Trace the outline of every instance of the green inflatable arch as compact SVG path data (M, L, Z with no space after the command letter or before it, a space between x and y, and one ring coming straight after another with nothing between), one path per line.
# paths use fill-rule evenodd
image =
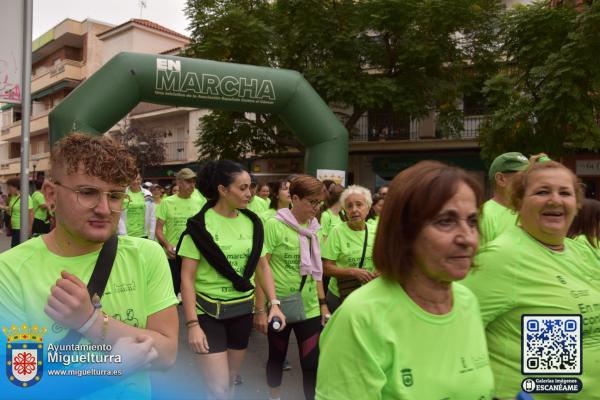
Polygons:
M62 137L75 130L96 134L104 133L119 121L141 101L158 104L277 114L295 134L300 142L306 147L305 166L308 173L315 176L317 169L347 170L348 136L346 129L305 79L296 71L269 68L179 57L123 52L113 58L62 101L49 115L50 140L52 144Z

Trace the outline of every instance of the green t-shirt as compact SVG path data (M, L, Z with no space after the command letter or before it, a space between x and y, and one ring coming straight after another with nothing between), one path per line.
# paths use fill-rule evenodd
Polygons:
M156 213L156 217L164 222L166 229L165 237L168 242L174 246L178 243L181 233L185 230L187 221L191 217L198 213L204 204L198 196L193 195L186 199L182 198L177 195L174 195L162 200Z
M240 212L236 218L227 218L217 213L213 208L206 211L205 220L206 228L225 255L230 264L239 275L243 275L248 258L252 249L253 233L253 225L250 219ZM189 234L184 236L178 255L200 261L199 262L196 274L195 290L215 299L228 300L242 297L246 295L252 295L252 290L244 293L236 290L230 280L224 277L204 259ZM263 246L261 257L265 255L265 247ZM198 314L203 314L202 310L197 308Z
M39 191L35 191L31 196L32 201L32 205L34 209L34 218L43 221L47 221L48 217L47 210L40 207L40 205L44 205L46 204L44 195Z
M298 233L284 223L274 218L270 218L265 224L265 245L267 254L271 254L270 265L276 289L276 294L278 298L290 296L299 291L302 278L300 274L300 245ZM302 296L305 313L307 318L312 318L320 315L320 308L318 302L318 294L316 290L316 283L311 276L307 276L305 284L302 291Z
M351 229L346 222L334 227L322 248L321 256L325 259L335 261L338 268L358 268L361 258L363 250L365 235L365 231L356 231ZM363 266L363 268L374 273L375 269L372 258L373 247L375 238L375 231L372 224L366 224L368 231L368 237ZM338 283L336 278L332 277L329 282L328 290L337 297L339 297Z
M265 200L260 197L255 195L248 204L247 208L252 211L259 216L269 209L269 203Z
M518 227L514 227L483 247L475 259L479 267L465 279L464 284L478 297L486 333L492 368L495 376L497 397L512 397L520 390L521 383L525 376L521 374L521 315L526 314L582 314L583 350L583 391L577 396L562 398L600 399L600 302L600 268L594 255L585 245L566 239L564 252L555 252L542 245ZM536 394L535 399L552 399L556 396Z
M20 223L21 219L20 216L21 212L20 205L20 196L11 196L8 204L11 217L11 223L12 229L20 229ZM28 196L28 208L29 210L33 209L33 204L31 196Z
M94 269L99 251L76 257L61 257L49 251L41 237L30 240L0 255L0 326L20 325L24 323L48 328L44 338L44 344L57 344L67 334L68 330L54 321L43 312L53 286L63 270L76 275L84 282L88 282ZM120 236L116 257L102 299L102 310L111 316L129 325L141 328L146 327L148 317L178 303L173 291L170 271L164 252L157 243L143 239L126 236ZM127 392L136 393L135 398L150 398L150 380L147 372L139 372L110 388L118 391L127 386ZM47 376L35 385L43 391L45 383L54 379ZM69 389L65 388L64 397L68 397ZM86 338L80 343L89 343ZM115 398L103 396L99 398ZM84 382L84 378L77 378Z
M145 228L146 208L146 204L144 194L142 191L137 192L127 191L130 198L130 202L126 212L127 212L126 221L127 235L137 237L141 237L146 236Z
M484 244L493 240L510 227L517 225L517 214L510 209L500 204L491 198L483 204L482 215L479 223L480 229L480 246L481 248Z
M572 239L579 243L583 244L589 248L596 256L599 260L600 258L600 239L598 242L599 247L595 247L590 244L585 235L579 235Z
M322 244L324 243L323 240L327 238L334 227L343 223L342 219L340 217L338 213L334 215L331 211L331 209L328 209L323 212L321 216L320 221L321 228L319 232L319 236Z
M260 216L263 223L264 225L270 219L275 217L277 212L278 211L272 208L268 208L267 210L263 212Z
M339 307L321 334L316 396L318 400L379 399L420 400L425 399L491 399L493 388L493 376L490 368L483 327L476 299L470 291L459 284L452 284L453 302L452 310L444 315L430 314L413 302L399 284L381 276L360 288Z

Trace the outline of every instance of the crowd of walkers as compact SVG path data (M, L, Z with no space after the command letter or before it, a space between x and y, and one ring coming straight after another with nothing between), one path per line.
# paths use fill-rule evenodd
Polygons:
M130 165L116 144L76 134L61 141L52 156L51 178L43 187L47 212L56 217L55 229L0 256L0 315L30 323L36 307L45 311L46 322L78 331L90 342L121 340L132 335L143 356L133 356L138 367L168 367L176 361L169 356L177 347L177 332L160 324L176 324L175 304L182 303L186 341L208 390L204 398L231 399L253 328L267 336L265 379L271 400L287 397L281 387L291 331L296 335L305 399L513 399L522 389L521 348L521 319L524 314L582 315L583 387L577 398L600 400L600 266L599 262L600 202L583 198L581 183L572 171L543 154L527 158L518 152L497 156L488 173L494 196L486 202L480 182L463 169L427 160L406 169L375 193L362 186L323 182L309 175L296 175L274 182L258 182L240 164L226 160L209 162L196 172L186 167L176 174L176 190L168 197L156 186L144 184L134 168L121 168L115 178L98 165ZM138 299L124 292L116 303L102 301L103 311L98 311L84 290L100 250L119 226L117 258L110 279L147 276ZM39 302L25 302L20 278L35 273L26 261L30 251L51 254L37 263L43 265L51 258L85 260L87 272L80 275L74 263L65 271L58 267L47 273L48 292L37 286ZM127 307L135 314L137 325L128 328L126 320L117 318ZM98 146L114 146L97 160L85 154ZM77 222L77 207L85 211Z

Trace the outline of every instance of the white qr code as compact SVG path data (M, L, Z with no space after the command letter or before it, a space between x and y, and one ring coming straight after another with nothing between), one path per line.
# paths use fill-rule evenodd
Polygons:
M581 338L581 315L522 315L522 374L581 374L582 369Z

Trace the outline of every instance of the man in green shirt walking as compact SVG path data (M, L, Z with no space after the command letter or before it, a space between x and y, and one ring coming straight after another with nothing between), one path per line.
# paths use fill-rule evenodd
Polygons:
M36 190L31 196L33 206L34 214L34 219L32 227L32 236L38 236L42 234L49 233L51 225L48 211L44 196L41 191L42 185L44 183L36 180L35 185Z
M482 215L480 219L480 248L486 243L493 240L509 227L515 225L517 221L517 215L508 208L510 195L509 190L511 181L516 172L527 169L529 165L528 159L522 154L518 152L510 152L499 155L492 163L489 170L489 177L494 187L494 194L491 199L484 203L483 208Z
M156 238L163 247L169 260L174 289L175 294L180 294L180 269L177 264L175 251L181 235L186 228L187 220L198 213L206 202L205 198L199 194L195 194L196 173L188 168L184 168L176 174L176 185L180 188L177 193L162 200L156 213ZM163 231L166 227L166 233Z

